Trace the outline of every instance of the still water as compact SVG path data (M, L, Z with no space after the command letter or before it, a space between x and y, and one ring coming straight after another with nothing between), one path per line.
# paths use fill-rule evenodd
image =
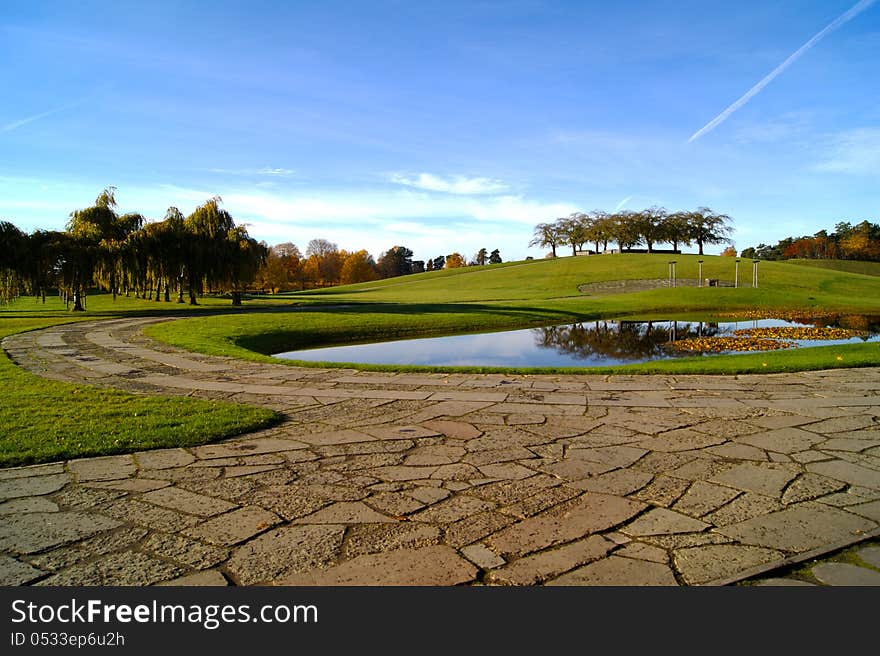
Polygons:
M752 319L714 323L690 321L621 321L603 320L512 331L405 340L301 350L275 354L279 358L304 361L404 365L514 367L580 367L621 365L702 354L690 352L679 352L669 346L674 341L733 336L736 330L820 327L847 325L829 321L794 322L776 319ZM784 339L800 348L880 340L880 317L858 317L859 335L836 339ZM725 353L740 352L729 348Z

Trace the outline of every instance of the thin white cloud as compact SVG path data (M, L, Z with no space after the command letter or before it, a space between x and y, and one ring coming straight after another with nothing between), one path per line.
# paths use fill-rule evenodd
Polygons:
M843 25L871 6L877 0L860 0L858 3L842 14L800 47L783 62L750 89L746 93L709 122L697 131L688 139L688 143L693 142L723 123L727 118L744 105L762 90L779 75L796 61L823 38Z
M490 198L483 201L472 201L463 205L459 205L460 213L480 221L507 223L516 223L531 226L541 222L552 221L559 217L567 216L579 209L575 205L564 203L547 203L529 200L521 196L508 195Z
M290 177L295 175L296 171L291 169L272 167L262 167L264 168L240 169L213 168L207 170L210 172L220 174L242 176L255 176L278 177Z
M462 195L480 195L491 194L506 191L509 186L498 180L482 177L469 178L464 176L454 176L450 181L429 173L421 173L414 177L402 174L392 174L389 179L393 183L428 191Z
M811 127L813 118L810 112L802 111L791 111L773 118L752 123L746 123L737 129L734 136L737 141L744 144L755 143L772 143L784 141L789 143L802 137Z
M0 132L8 132L19 128L33 122L82 104L83 100L79 100L46 111L11 122L0 127Z
M857 175L880 176L880 128L861 128L842 133L832 138L829 147L829 153L825 160L817 164L814 168L819 171Z
M387 233L404 233L421 236L449 239L456 235L456 231L450 228L422 223L414 222L401 221L383 225L382 230Z
M627 196L618 203L613 210L613 212L616 212L622 209L632 198L632 196Z
M529 252L528 245L535 224L571 214L579 208L572 204L546 202L517 195L481 196L438 195L410 189L387 191L355 189L261 190L251 185L222 190L172 185L120 186L116 194L122 212L137 211L152 221L161 220L169 206L177 207L185 216L219 192L224 206L239 224L246 225L251 236L270 244L292 241L302 248L313 238L325 238L348 250L364 248L376 256L396 243L412 248L418 260L458 251L468 258L481 247L500 248L505 259L522 258ZM53 182L49 192L37 192L47 181L0 177L0 217L13 217L22 229L63 229L68 212L93 203L101 188L81 183ZM40 200L23 206L30 197Z

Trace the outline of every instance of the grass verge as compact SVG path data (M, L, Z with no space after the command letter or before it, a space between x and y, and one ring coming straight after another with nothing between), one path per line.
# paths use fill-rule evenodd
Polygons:
M196 446L251 431L270 425L278 420L277 414L269 410L230 403L177 397L142 396L104 388L48 380L19 368L0 350L0 378L3 390L3 401L0 407L0 467L18 466L91 456L117 454L156 448ZM12 307L0 312L0 338L15 333L47 327L75 320L95 320L97 313L109 318L124 316L125 304L121 303L115 311L103 299L92 303L103 307L102 311L74 317L55 301L49 301L47 310L30 299L19 299ZM144 305L130 304L134 308L143 312Z

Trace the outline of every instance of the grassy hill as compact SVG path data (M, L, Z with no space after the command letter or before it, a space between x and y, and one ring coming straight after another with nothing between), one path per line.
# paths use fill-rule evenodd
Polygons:
M880 315L880 278L784 262L760 262L758 289L751 288L752 261L740 261L740 287L682 287L597 296L579 293L578 286L588 282L667 278L669 255L626 254L585 257L565 257L431 272L373 282L285 295L291 306L288 312L253 312L158 325L150 328L151 335L191 350L252 359L268 359L266 354L316 346L484 331L567 323L584 319L641 315L661 319L676 316L758 310L768 315L784 310L814 313L832 311ZM734 281L735 260L730 257L678 255L677 278L697 278L700 258L703 262L703 277ZM749 366L774 369L838 366L840 359L794 363L794 356L774 352ZM711 371L724 358L699 358L699 365L680 361L633 368L644 371L693 366L702 371ZM880 363L876 344L869 344L858 364ZM747 356L733 356L739 364L747 361Z
M585 283L613 280L667 278L669 255L625 254L587 257L570 257L445 270L296 294L292 297L302 301L331 299L335 302L418 302L447 303L539 300L574 298L584 300L577 287ZM844 270L813 270L783 262L762 261L759 265L759 290L749 290L749 300L761 300L774 304L773 294L795 295L804 303L822 296L824 302L835 302L840 296L856 306L865 304L857 279ZM677 277L697 279L699 260L703 260L703 277L733 282L735 277L735 258L717 256L675 255ZM744 260L739 265L740 293L751 287L752 261ZM678 290L670 300L673 304L683 290Z
M824 260L802 259L792 259L785 262L793 264L820 268L872 276L880 276L880 262L876 262L845 260Z

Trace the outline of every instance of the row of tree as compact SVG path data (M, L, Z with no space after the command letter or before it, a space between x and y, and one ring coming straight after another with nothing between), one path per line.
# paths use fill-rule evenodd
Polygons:
M701 256L706 245L728 243L732 229L730 216L716 212L704 206L692 211L668 212L665 208L654 206L638 211L627 210L610 213L598 210L587 213L577 212L550 223L539 223L534 230L534 236L528 245L551 249L550 256L557 257L557 247L571 246L573 256L583 251L584 244L595 245L594 253L606 252L610 243L617 243L621 252L645 245L647 253L653 253L657 243L670 243L674 251L678 251L679 247L695 244Z
M313 239L308 244L304 255L294 243L286 242L269 247L265 261L256 273L254 287L265 292L275 293L282 291L299 290L363 282L449 268L493 264L502 262L499 250L495 249L490 253L483 247L468 261L457 252L427 260L414 260L412 250L404 246L394 246L381 254L377 261L365 250L350 252L325 239Z
M268 248L248 235L246 228L236 224L229 212L221 208L219 197L212 198L185 217L176 207L169 208L163 220L149 223L138 213L118 214L114 187L108 187L98 197L93 206L72 212L64 231L37 230L28 234L8 222L0 222L0 294L5 301L27 292L44 296L54 288L75 311L82 311L85 290L95 285L116 294L170 301L172 292L181 304L187 291L190 304L197 304L197 296L207 291L231 293L233 305L241 305L241 294L265 261Z
M865 220L855 225L849 222L839 222L831 233L823 229L811 236L787 237L772 245L762 243L755 247L746 248L742 252L742 257L772 260L777 260L794 258L811 259L843 259L869 261L880 261L880 225Z
M303 255L295 244L287 242L270 247L250 237L243 225L237 225L218 197L212 198L185 217L176 207L170 207L162 221L148 222L140 213L118 213L114 187L103 190L92 206L71 213L64 231L37 230L29 234L7 221L0 222L0 301L7 302L25 292L45 297L49 290L56 290L73 310L82 311L85 291L95 285L112 293L171 302L172 294L179 303L197 304L197 297L205 292L230 293L234 305L240 305L242 293L250 288L274 292L355 283L442 269L502 262L499 251L482 248L468 261L458 252L423 261L413 259L413 251L403 246L393 246L376 260L365 250L349 252L325 239L312 239Z

